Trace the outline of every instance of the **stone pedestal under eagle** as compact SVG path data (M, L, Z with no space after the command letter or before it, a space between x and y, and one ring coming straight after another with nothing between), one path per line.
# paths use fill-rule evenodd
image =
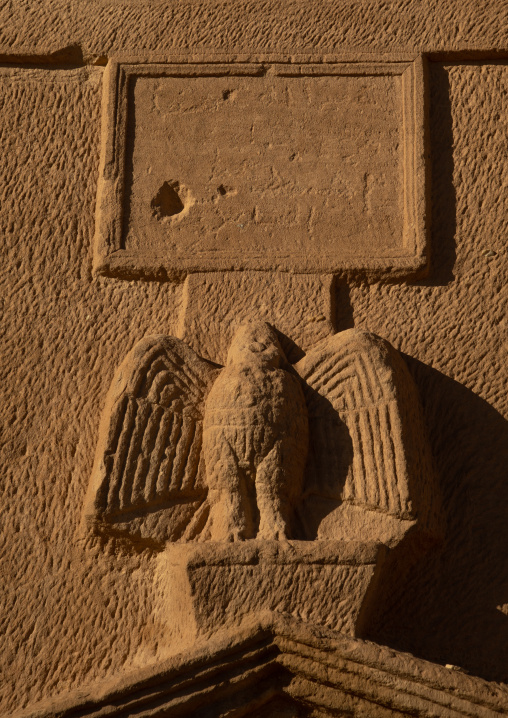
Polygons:
M273 328L261 321L241 325L232 339L225 368L200 358L186 343L168 336L146 337L133 348L116 373L105 405L86 510L86 521L101 532L129 535L139 541L212 541L358 538L390 542L395 525L433 524L432 471L416 390L402 358L387 342L370 333L350 329L319 342L299 363L289 365Z

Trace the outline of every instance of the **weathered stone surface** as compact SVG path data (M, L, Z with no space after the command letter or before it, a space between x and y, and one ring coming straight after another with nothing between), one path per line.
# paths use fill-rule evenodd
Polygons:
M365 272L372 276L406 276L426 270L428 209L425 82L426 62L420 57L362 58L337 55L242 57L211 54L197 64L184 57L150 63L138 58L109 61L104 80L103 142L97 205L95 264L97 271L110 276L155 278L174 277L192 271L259 269L298 272Z
M109 704L138 681L150 683L168 646L159 644L164 628L155 616L158 597L154 578L160 554L149 541L135 543L116 538L83 541L80 523L99 433L99 421L115 369L140 339L155 334L180 336L202 356L223 364L233 331L227 322L219 339L221 317L234 317L234 303L219 291L201 320L195 312L196 340L183 317L191 314L184 284L92 277L93 245L101 141L102 81L107 58L118 53L185 52L196 62L201 50L253 53L341 52L346 46L354 53L428 54L429 130L432 176L431 264L428 277L417 282L375 283L353 275L332 290L338 301L324 315L330 328L315 338L300 330L317 305L309 288L290 292L276 271L269 278L268 311L257 297L265 285L256 272L246 272L235 291L241 319L264 318L307 351L333 329L362 328L383 337L404 355L418 389L446 517L445 541L432 551L413 555L414 545L402 543L385 566L388 590L373 607L368 636L394 650L370 643L351 643L350 662L330 668L321 654L319 668L298 658L300 677L288 694L275 693L270 681L262 694L255 671L241 683L240 703L250 690L262 698L256 715L305 712L301 701L323 700L315 711L348 710L362 714L493 715L506 713L506 689L438 664L459 666L490 681L508 681L508 609L506 545L508 448L506 374L506 203L503 188L506 159L507 7L496 0L479 3L467 0L327 3L283 2L277 4L193 2L44 2L4 3L0 9L0 36L3 65L0 74L0 233L2 244L0 295L3 301L1 362L2 486L0 650L1 710L6 714L47 701L41 711L70 711L83 702ZM178 673L188 658L192 678L202 657L188 652L181 663L171 658L164 690L181 690ZM151 196L156 214L174 200L169 176L165 191ZM366 669L357 696L347 678L360 662ZM237 644L232 637L203 649L205 657ZM302 319L281 321L285 304ZM343 686L329 701L325 681ZM74 690L64 707L47 702ZM343 518L342 526L361 526L357 514ZM320 632L316 650L324 652L328 645ZM388 675L379 666L390 662Z
M387 550L398 546L408 533L440 538L439 499L415 388L401 357L384 341L368 333L350 329L321 341L300 361L290 366L273 328L265 322L241 323L233 337L223 369L201 358L181 340L163 336L149 337L138 343L118 369L107 398L85 514L84 539L90 531L107 537L125 535L138 546L150 545L161 550L155 573L155 619L162 626L159 642L175 650L266 610L290 615L355 636L366 630L377 594Z
M81 47L85 57L99 58L116 51L150 50L162 51L216 48L220 50L232 48L282 49L289 52L303 48L343 49L352 48L390 50L397 54L401 49L418 47L430 52L506 50L506 7L495 0L487 0L480 4L472 0L430 0L424 5L416 0L393 0L386 4L365 0L347 5L337 0L310 7L300 0L287 0L268 10L255 0L241 6L231 2L226 5L208 0L182 2L176 6L168 0L148 3L132 0L95 2L86 0L71 8L65 0L46 0L42 6L24 3L3 7L1 16L2 42L7 52L46 53L69 47L68 58L80 56L75 47Z

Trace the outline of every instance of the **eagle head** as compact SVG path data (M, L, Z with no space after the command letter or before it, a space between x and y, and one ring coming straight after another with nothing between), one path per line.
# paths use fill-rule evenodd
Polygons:
M241 324L238 328L233 337L227 357L227 365L245 363L254 364L263 368L282 368L287 361L276 334L272 327L268 323L259 321Z

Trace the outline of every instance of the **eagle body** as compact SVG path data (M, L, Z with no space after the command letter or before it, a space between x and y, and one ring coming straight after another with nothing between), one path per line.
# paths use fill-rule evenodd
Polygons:
M308 446L308 422L306 405L299 378L280 366L286 361L275 334L266 324L250 325L239 330L232 344L227 364L212 387L205 403L203 429L203 451L210 502L209 538L213 540L232 540L250 538L289 538L291 533L291 519L294 506L301 494Z

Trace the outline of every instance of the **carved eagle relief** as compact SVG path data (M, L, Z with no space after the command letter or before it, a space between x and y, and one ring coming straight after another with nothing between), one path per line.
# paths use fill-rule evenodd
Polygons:
M115 375L106 401L86 509L86 519L97 530L157 541L229 541L247 539L336 539L341 507L352 507L406 521L431 522L432 469L416 389L402 358L385 340L364 331L348 330L323 340L295 365L288 363L274 330L263 321L241 325L232 340L225 368L204 360L182 341L168 336L145 337L129 353Z

